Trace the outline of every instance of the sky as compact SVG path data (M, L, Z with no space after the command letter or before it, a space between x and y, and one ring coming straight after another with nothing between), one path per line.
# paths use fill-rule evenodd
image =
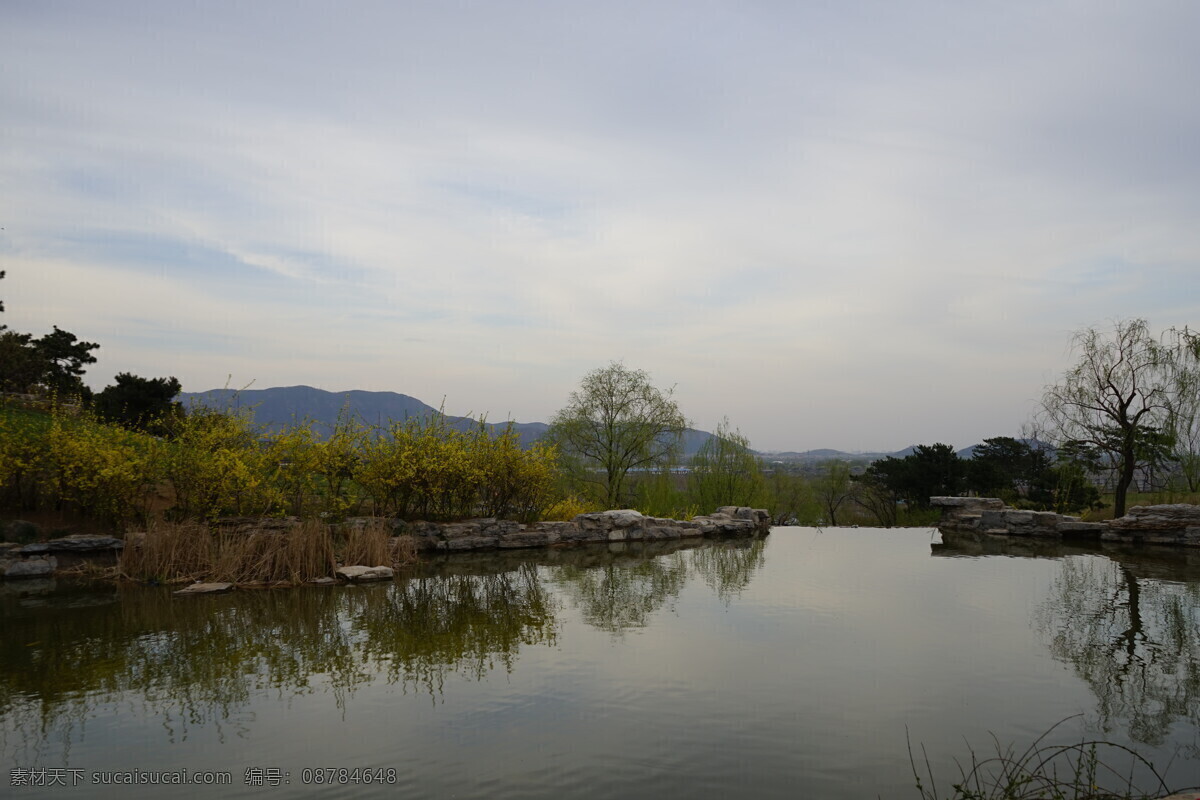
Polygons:
M0 0L0 261L4 324L39 336L57 325L101 346L86 381L99 390L118 372L178 377L185 390L299 385L403 392L455 414L486 414L489 420L548 421L588 372L617 360L668 389L695 426L712 431L724 416L760 450L887 450L940 441L962 448L991 436L1018 435L1046 386L1072 364L1071 333L1140 316L1156 328L1200 324L1200 3L1182 2L622 2L73 2Z

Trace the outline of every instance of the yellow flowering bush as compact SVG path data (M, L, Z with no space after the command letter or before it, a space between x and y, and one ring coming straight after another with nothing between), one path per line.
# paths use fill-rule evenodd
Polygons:
M174 420L162 438L108 424L87 415L70 417L0 407L0 505L9 508L53 508L70 510L115 524L148 519L153 499L161 493L171 503L166 513L173 520L211 520L221 516L278 515L341 517L367 507L374 515L432 519L458 519L482 515L533 520L553 501L558 475L557 450L541 444L524 450L511 426L494 435L483 422L465 432L450 425L443 416L393 423L385 429L370 428L348 417L340 420L328 437L321 439L310 424L299 423L270 434L254 424L251 416L196 408Z

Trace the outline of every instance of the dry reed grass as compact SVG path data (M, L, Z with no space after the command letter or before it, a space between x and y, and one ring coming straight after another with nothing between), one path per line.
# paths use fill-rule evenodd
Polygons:
M156 524L144 532L129 534L119 562L119 574L129 579L159 583L173 583L205 580L247 584L294 584L334 575L338 562L335 545L340 545L342 564L374 566L400 566L417 561L415 542L411 537L391 537L388 521L380 519L350 528L342 541L336 541L330 525L318 520L308 520L282 530L214 530L205 525L192 522Z
M342 555L342 562L347 565L382 566L396 567L416 562L415 540L410 536L393 537L387 519L372 519L365 524L351 527L346 531L346 540Z
M133 533L128 536L119 561L120 573L130 579L164 583L189 581L201 578L210 573L215 559L215 545L207 526L193 522L179 523L163 523L152 526L144 532Z
M211 576L213 580L236 583L300 583L317 578L331 576L336 568L332 539L327 524L310 519L284 531L253 531L244 533L232 532L220 534L217 539L217 554Z

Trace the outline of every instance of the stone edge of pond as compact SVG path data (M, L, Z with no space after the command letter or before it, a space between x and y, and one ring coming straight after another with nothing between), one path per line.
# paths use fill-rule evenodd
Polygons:
M1011 508L998 498L974 497L930 497L930 505L941 509L941 518L936 526L941 533L955 535L1042 538L1060 540L1076 540L1200 547L1200 506L1187 504L1169 504L1132 507L1125 516L1110 521L1086 522L1075 516Z
M645 516L632 508L582 514L569 521L525 524L516 521L484 518L448 523L390 520L393 536L411 536L419 552L462 552L476 550L530 548L576 544L663 540L702 537L742 537L769 534L772 521L767 510L725 505L711 514L683 520ZM24 545L0 541L0 579L44 578L81 565L106 566L114 565L125 544L120 538L90 535L76 535ZM339 567L337 578L350 583L392 579L391 568L353 565ZM279 519L238 519L235 526L244 531L281 528ZM365 526L372 518L348 518L342 525ZM188 594L213 591L183 590Z

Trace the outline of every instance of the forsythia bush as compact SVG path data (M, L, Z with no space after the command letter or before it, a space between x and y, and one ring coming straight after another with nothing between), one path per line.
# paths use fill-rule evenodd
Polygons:
M167 515L174 520L209 520L228 515L283 515L340 517L368 510L375 515L433 519L452 519L484 515L533 520L553 501L557 475L557 450L539 444L524 450L511 427L493 436L483 423L466 433L449 426L442 417L393 423L384 430L369 428L351 419L342 419L323 440L307 424L298 424L270 434L254 424L249 416L197 408L171 422L167 437L160 438L82 417L51 416L0 408L0 506L17 509L62 508L117 524L149 516L149 501L160 491L172 500Z
M160 476L161 455L155 439L79 417L9 410L0 416L0 502L7 506L24 509L43 508L74 512L117 525L148 514L148 501Z
M269 448L265 446L248 416L228 414L197 408L184 416L172 430L173 438L166 450L164 462L166 477L174 491L175 501L170 514L175 519L210 519L225 515L270 515L281 511L286 499L276 475L280 468Z

